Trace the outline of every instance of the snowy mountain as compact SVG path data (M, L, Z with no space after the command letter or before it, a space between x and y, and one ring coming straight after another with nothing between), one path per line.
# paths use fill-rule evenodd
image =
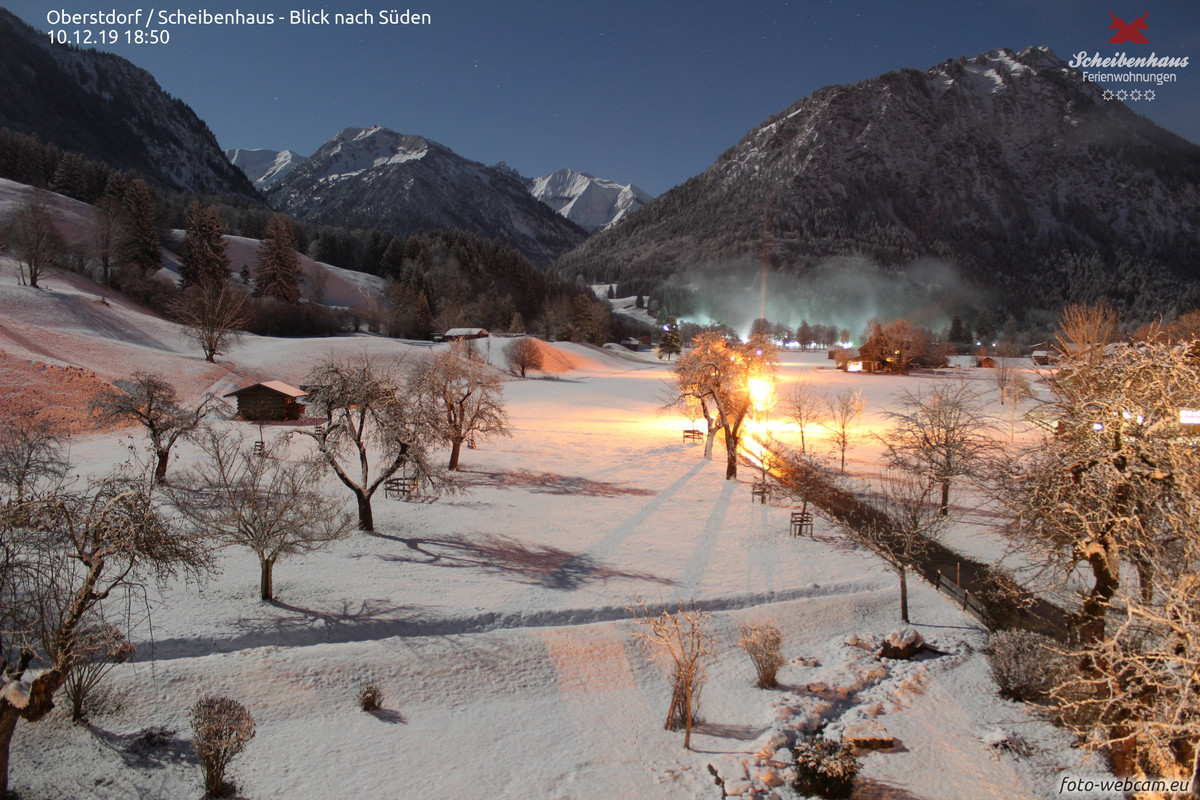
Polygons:
M1020 51L997 50L949 61L924 71L905 69L852 85L825 87L754 128L705 172L653 201L623 225L596 235L559 261L560 269L594 282L663 280L693 264L760 264L765 248L775 269L803 276L832 257L861 254L888 269L900 269L925 256L953 264L975 294L987 289L999 306L1057 308L1065 301L1109 296L1129 309L1178 302L1180 286L1196 286L1200 271L1200 148L1140 117L1043 47Z
M148 72L113 54L52 45L45 36L0 7L0 126L24 133L119 169L137 171L153 184L168 189L217 194L234 194L257 199L257 194L244 175L226 160L213 134L186 104L163 91Z
M548 175L530 179L526 182L532 195L590 233L608 229L652 200L651 196L632 184L623 184L564 168Z
M225 150L225 155L230 162L241 170L259 191L265 192L281 181L306 158L291 150L278 151L266 149L253 149L235 148Z
M266 193L274 207L302 220L364 228L375 227L399 233L410 233L425 229L460 229L501 241L524 253L534 263L545 267L563 253L579 244L586 236L584 231L532 197L520 180L507 171L465 159L443 145L416 135L402 134L377 126L369 128L345 128Z

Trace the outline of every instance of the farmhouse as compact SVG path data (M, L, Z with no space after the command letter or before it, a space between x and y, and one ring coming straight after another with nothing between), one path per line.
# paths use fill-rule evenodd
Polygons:
M490 334L486 329L480 328L467 328L453 328L447 331L443 335L444 340L449 341L458 341L488 338Z
M236 397L238 405L238 416L246 420L262 421L299 419L305 411L305 405L298 402L299 398L305 397L307 393L301 389L281 381L274 380L255 384L239 389L224 396Z

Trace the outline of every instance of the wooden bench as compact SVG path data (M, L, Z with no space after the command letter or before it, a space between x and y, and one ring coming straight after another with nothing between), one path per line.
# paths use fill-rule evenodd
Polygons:
M385 479L384 486L385 498L390 497L396 497L405 501L409 501L417 494L418 486L418 480L415 478L394 478Z
M771 492L771 484L764 482L755 482L752 487L752 504L755 498L760 499L761 504L766 504Z
M807 534L809 537L813 537L813 515L809 512L792 512L790 532L791 536L796 537Z
M704 436L703 432L697 429L685 429L683 432L683 442L694 441L701 442L704 440Z
M253 443L253 454L259 456L265 456L265 443L260 440Z

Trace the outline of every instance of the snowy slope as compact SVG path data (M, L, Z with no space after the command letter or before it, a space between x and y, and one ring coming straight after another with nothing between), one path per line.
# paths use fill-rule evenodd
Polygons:
M538 199L591 233L611 227L653 199L650 195L632 184L623 184L564 168L548 175L529 179L530 191Z
M1070 739L1020 706L999 700L980 652L987 638L952 602L916 580L910 587L913 621L947 656L915 662L881 662L849 637L873 642L897 626L897 591L894 573L818 515L814 538L789 538L790 498L751 504L749 469L735 482L679 435L689 420L660 410L670 364L615 356L599 348L559 343L556 372L504 383L511 435L463 452L463 492L411 503L375 496L376 532L357 532L327 550L284 559L275 568L275 603L257 600L258 560L246 549L219 551L217 572L200 586L179 581L148 589L154 629L140 617L132 632L140 656L116 668L88 726L74 726L60 709L38 724L20 723L13 742L12 785L23 796L48 800L189 797L201 794L187 710L204 693L228 694L243 703L257 720L257 736L230 769L243 797L461 798L706 800L714 795L708 763L730 779L774 780L770 744L825 723L832 734L868 719L900 739L899 747L866 755L859 797L1031 800L1052 796L1060 774L1099 776L1103 770L1071 748ZM13 257L0 255L0 396L12 387L6 359L80 367L111 379L142 368L166 375L189 399L273 378L297 384L321 360L365 356L402 371L440 345L361 336L293 340L246 336L212 366L172 326L72 275L51 275L41 291L17 285ZM672 691L667 669L634 642L628 608L637 596L663 606L690 599L711 613L712 655L693 752L660 725ZM779 368L785 385L804 378L826 389L861 387L870 405L849 468L864 480L877 468L880 445L865 434L881 432L899 393L944 376L856 376L834 371L818 354L788 354ZM740 626L765 622L781 627L786 659L779 690L755 690L752 666L736 645ZM81 480L104 473L146 439L140 429L77 433L70 454ZM252 439L294 430L217 418L213 424ZM978 526L949 535L956 546L996 547L995 531ZM358 710L354 696L369 681L382 687L385 707L375 715ZM991 747L998 733L1018 735L1033 748L1020 759ZM338 508L352 509L351 497L331 474L318 487ZM61 202L65 229L83 227L86 207ZM199 456L194 445L180 444L169 469L182 470ZM776 436L795 435L781 411L765 423ZM504 339L477 344L495 364ZM292 456L311 451L311 439L294 435ZM810 433L809 446L828 452L827 437ZM0 215L13 204L0 191Z
M291 150L278 151L266 149L252 149L236 148L225 150L225 156L244 173L257 189L264 193L281 181L306 158Z

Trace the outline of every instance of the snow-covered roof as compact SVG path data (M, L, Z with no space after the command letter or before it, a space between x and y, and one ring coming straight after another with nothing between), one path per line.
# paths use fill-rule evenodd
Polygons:
M446 331L444 335L446 338L476 336L477 337L488 336L488 330L481 328L467 328L453 328Z
M227 397L238 395L256 387L262 387L297 399L308 394L304 391L283 381L273 380L253 384L236 390L225 395Z

